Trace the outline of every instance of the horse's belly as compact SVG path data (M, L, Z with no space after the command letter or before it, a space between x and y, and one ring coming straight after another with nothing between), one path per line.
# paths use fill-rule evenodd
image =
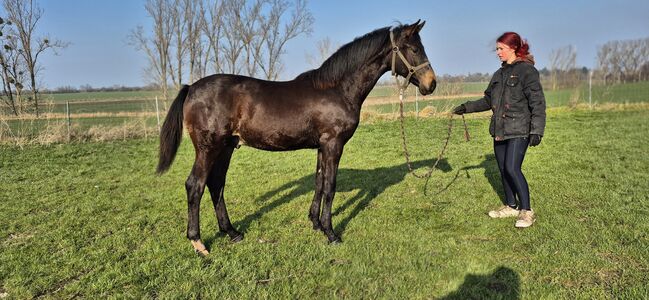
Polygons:
M245 145L262 150L273 151L285 151L301 149L318 148L317 137L314 138L313 134L307 131L272 130L248 130L244 129L239 132L235 132L234 135L239 137L239 145Z

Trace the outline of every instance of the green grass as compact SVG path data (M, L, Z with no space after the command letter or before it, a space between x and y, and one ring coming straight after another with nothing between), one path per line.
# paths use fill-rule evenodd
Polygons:
M512 220L490 220L484 212L500 203L499 175L493 158L487 118L467 117L472 142L463 142L460 129L455 131L446 156L432 176L424 194L425 182L408 175L401 152L398 121L362 124L345 149L340 166L333 221L344 242L338 246L327 245L325 235L313 231L306 215L312 198L316 152L309 150L280 153L265 152L243 147L235 152L225 193L233 225L247 235L242 243L232 244L216 230L217 226L209 196L205 194L201 208L202 237L213 253L207 258L196 257L184 236L186 225L185 179L195 156L190 141L185 138L171 171L160 178L153 175L157 150L156 140L16 147L0 146L0 293L11 298L45 297L50 298L274 298L430 298L465 299L472 298L571 299L614 298L637 299L649 296L647 272L649 268L649 198L648 109L613 111L549 111L545 138L539 147L528 149L524 170L531 187L532 204L539 218L530 229L516 230ZM446 119L408 119L407 131L416 166L430 165L438 153L446 128Z

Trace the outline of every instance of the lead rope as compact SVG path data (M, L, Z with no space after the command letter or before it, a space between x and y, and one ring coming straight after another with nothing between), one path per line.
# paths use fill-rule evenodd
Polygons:
M453 125L453 114L450 114L448 123L447 134L444 144L436 160L426 173L420 174L415 173L414 169L410 160L410 155L407 144L407 140L405 132L404 99L404 90L400 88L399 91L399 95L400 103L399 107L400 111L400 124L402 141L402 145L404 150L404 154L409 172L417 178L424 179L429 179L432 173L436 168L438 164L441 160L446 150L451 137ZM464 137L467 142L470 140L470 136L468 130L464 116L465 115L461 115L464 127Z
M404 152L404 154L409 172L414 176L421 179L426 179L430 178L431 174L435 169L442 158L447 148L451 136L453 124L453 114L450 114L447 135L444 145L432 167L424 174L422 175L415 173L410 160L410 156L407 145L407 141L405 132L404 115L404 93L409 84L410 78L419 70L431 64L427 61L417 66L413 67L407 60L398 47L395 42L393 31L390 29L390 40L392 48L391 69L391 73L394 77L399 89L400 109L400 121L402 141ZM399 82L398 75L396 71L396 62L397 56L398 56L409 72L403 83ZM464 126L464 136L466 141L470 141L470 138L464 115L462 115L462 119ZM427 179L426 186L428 181Z

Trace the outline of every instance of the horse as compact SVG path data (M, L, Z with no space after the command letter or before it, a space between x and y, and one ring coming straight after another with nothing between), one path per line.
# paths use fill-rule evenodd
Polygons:
M417 86L422 95L431 94L436 87L436 77L424 50L419 33L425 23L419 20L415 23L381 28L366 34L341 47L317 69L306 71L290 81L267 81L240 75L216 74L201 78L191 85L183 85L170 107L160 132L158 174L162 175L172 164L182 138L184 124L195 150L195 162L185 183L188 205L187 236L196 252L202 255L210 254L200 239L199 216L200 203L206 185L211 195L220 231L227 234L232 242L242 241L244 235L233 228L228 215L224 198L226 176L233 152L242 145L269 151L288 151L300 149L317 149L317 165L315 173L315 191L308 215L314 230L322 231L330 243L342 242L332 228L331 210L336 188L336 178L340 159L346 142L352 137L359 123L362 104L381 76L389 70L406 78L405 84L411 83Z

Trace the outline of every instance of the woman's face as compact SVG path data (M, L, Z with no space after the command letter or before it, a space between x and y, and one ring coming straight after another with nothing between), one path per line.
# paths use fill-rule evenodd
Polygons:
M512 62L516 59L515 50L503 43L497 42L496 47L496 53L500 60L503 62L511 63Z

